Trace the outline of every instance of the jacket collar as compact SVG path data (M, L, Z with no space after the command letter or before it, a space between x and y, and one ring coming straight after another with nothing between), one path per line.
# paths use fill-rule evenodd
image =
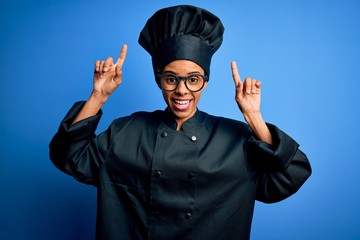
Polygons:
M202 112L197 109L194 115L189 119L182 125L182 130L185 130L193 128L197 126L198 124L201 113ZM164 111L164 118L163 120L165 124L172 128L176 130L177 128L177 123L172 113L166 108Z

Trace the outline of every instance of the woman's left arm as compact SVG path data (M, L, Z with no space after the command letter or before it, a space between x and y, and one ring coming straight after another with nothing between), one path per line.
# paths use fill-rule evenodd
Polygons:
M249 139L248 148L248 155L257 170L253 177L257 191L256 192L256 199L261 201L270 203L279 201L288 197L297 191L311 174L312 170L309 162L305 154L297 148L300 146L289 136L275 126L270 124L266 124L262 117L260 110L261 94L261 82L255 79L247 78L242 82L239 75L236 63L232 61L231 65L233 77L236 89L235 99L246 121L252 130L255 136Z
M256 137L261 141L266 142L271 145L273 144L271 133L262 117L260 110L261 94L261 81L260 81L246 77L244 82L242 82L238 72L237 66L235 60L231 64L232 73L235 85L236 90L235 99L239 108L244 116L245 120L253 131Z

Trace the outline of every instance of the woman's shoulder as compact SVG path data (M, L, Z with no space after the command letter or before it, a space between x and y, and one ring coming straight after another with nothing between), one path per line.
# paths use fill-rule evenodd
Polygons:
M126 116L115 119L111 124L113 126L122 126L128 124L142 125L155 124L159 122L160 121L163 114L163 111L159 110L156 110L151 112L149 111L138 111Z
M245 122L222 116L219 116L215 115L200 111L199 113L200 117L199 119L202 119L199 121L206 122L210 122L217 125L221 125L235 127L233 126L240 127L244 128L243 127L247 128L248 126Z

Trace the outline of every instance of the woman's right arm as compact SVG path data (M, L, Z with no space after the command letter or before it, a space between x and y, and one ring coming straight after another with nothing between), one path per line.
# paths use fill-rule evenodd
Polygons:
M112 57L108 57L105 61L101 61L97 60L95 64L93 90L89 98L73 121L72 124L76 123L80 121L89 117L95 116L108 99L108 98L116 89L122 82L122 67L126 57L127 49L127 45L123 45L119 56L116 63L114 65Z
M116 63L114 65L112 58L107 58L106 61L96 61L95 65L93 90L91 95L87 101L75 103L62 121L57 132L50 142L50 158L54 165L62 171L72 176L79 181L97 186L98 177L98 170L103 161L104 150L108 147L107 138L108 131L103 133L101 138L96 137L95 131L100 120L102 113L101 108L108 98L122 82L122 66L125 60L127 49L125 44L122 48L120 55Z

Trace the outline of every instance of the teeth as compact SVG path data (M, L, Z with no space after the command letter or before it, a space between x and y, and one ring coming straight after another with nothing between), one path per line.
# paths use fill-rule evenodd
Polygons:
M176 103L180 105L186 105L191 101L189 100L175 100L175 104Z

